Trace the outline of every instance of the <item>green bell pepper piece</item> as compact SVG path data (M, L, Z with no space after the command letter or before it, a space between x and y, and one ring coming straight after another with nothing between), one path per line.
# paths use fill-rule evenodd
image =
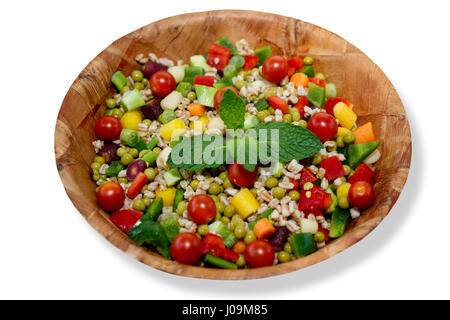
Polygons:
M146 243L153 245L156 249L163 257L167 258L171 258L170 251L170 244L163 227L159 224L153 221L144 221L139 224L135 225L128 233L130 239L139 245Z
M231 262L224 259L210 254L206 254L204 260L206 262L212 265L220 268L229 269L237 269L237 265Z
M329 236L333 238L337 238L341 236L344 232L348 221L350 217L350 210L348 209L342 209L338 205L332 215L330 229Z

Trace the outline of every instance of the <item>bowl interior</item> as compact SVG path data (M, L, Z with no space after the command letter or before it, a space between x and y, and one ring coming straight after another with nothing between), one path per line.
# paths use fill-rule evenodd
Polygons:
M144 263L164 271L185 276L218 279L246 279L270 276L297 270L326 259L336 254L360 240L379 224L395 203L407 178L411 154L411 139L408 120L399 96L386 76L365 54L342 38L324 29L296 19L265 13L249 11L212 11L176 16L151 23L117 40L92 60L80 74L70 88L63 102L57 120L55 134L55 151L57 167L67 193L74 204L89 223L117 247ZM382 156L376 167L375 180L376 201L360 218L351 221L345 234L311 255L288 263L264 268L239 270L224 270L182 265L163 258L152 251L136 245L121 231L111 223L106 213L98 207L95 197L95 184L90 178L90 164L94 156L92 141L96 140L93 128L96 120L103 114L106 108L104 102L113 92L110 82L111 75L118 69L127 74L140 66L134 59L140 53L154 53L159 57L187 61L191 55L207 52L208 44L226 35L232 42L245 38L253 48L271 45L273 53L289 57L293 55L312 56L315 60L315 69L327 75L329 80L337 85L339 95L348 99L354 104L359 124L371 121L378 137L382 142L381 148Z

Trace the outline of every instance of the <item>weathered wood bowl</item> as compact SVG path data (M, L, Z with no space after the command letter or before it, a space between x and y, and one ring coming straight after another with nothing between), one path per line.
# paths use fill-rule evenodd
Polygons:
M191 277L215 279L246 279L266 277L298 270L326 259L342 251L363 238L381 222L395 203L406 181L410 165L411 151L411 138L408 120L400 98L391 83L379 67L357 48L340 37L324 29L296 19L266 13L247 11L213 11L175 16L149 24L115 41L86 66L70 88L63 102L57 120L55 134L55 149L57 168L68 195L78 210L92 226L114 245L145 264L170 273ZM382 158L377 164L375 183L376 201L359 219L351 221L344 235L313 254L288 263L256 269L226 270L183 265L164 258L152 251L136 245L108 219L108 215L97 205L94 191L96 186L90 177L90 164L95 154L91 142L95 140L94 123L105 111L105 99L112 91L110 80L112 74L119 69L128 74L139 66L135 60L136 54L153 52L160 57L187 61L191 55L206 52L208 44L225 35L233 42L245 37L253 48L270 45L274 53L288 57L294 55L304 56L308 55L314 57L316 70L325 73L338 88L338 95L347 98L354 104L359 123L372 121L378 138L383 141L381 146Z

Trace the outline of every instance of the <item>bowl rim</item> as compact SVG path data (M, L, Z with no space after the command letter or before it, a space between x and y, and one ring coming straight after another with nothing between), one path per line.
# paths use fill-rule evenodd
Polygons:
M411 136L408 119L403 104L399 101L405 115L405 120L408 127L407 133L410 153L403 167L406 171L405 177L395 183L400 190L397 196L392 199L388 206L376 208L379 213L376 220L372 219L360 230L343 241L337 241L346 236L335 240L308 256L296 259L286 263L260 268L231 270L185 265L180 264L175 261L164 258L153 251L135 244L107 218L107 214L97 206L96 210L87 212L85 208L66 185L67 179L62 173L65 167L61 162L57 151L62 134L58 127L64 101L59 112L54 137L56 163L59 174L67 194L76 208L90 224L112 244L134 258L145 264L162 271L177 275L196 278L211 279L237 280L261 278L279 275L299 270L325 260L352 246L370 233L388 214L396 202L406 182L411 162L412 146ZM186 13L164 18L150 23L127 34L113 42L91 61L91 63L116 42L138 32L143 28L166 21L188 17L195 17L202 18L211 15L233 15L238 14L249 16L261 15L272 18L299 21L310 25L334 36L350 44L347 40L328 30L308 22L295 18L261 11L245 10L213 10L197 12ZM381 69L366 55L358 49L375 67L379 69L390 85L397 92L391 82ZM72 84L71 88L80 77L87 65ZM70 89L66 96L69 96Z

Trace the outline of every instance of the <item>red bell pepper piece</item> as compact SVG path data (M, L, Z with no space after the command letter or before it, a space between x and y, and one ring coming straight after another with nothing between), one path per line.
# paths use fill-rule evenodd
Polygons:
M194 85L198 84L199 85L203 85L211 87L213 87L215 79L215 77L214 76L210 76L196 75L193 82Z
M342 165L337 156L333 156L325 159L322 159L321 164L321 168L325 169L325 178L330 181L340 177L345 176L345 171Z
M352 184L359 181L363 181L370 182L374 174L373 170L368 166L366 164L362 163L356 169L353 175L349 178L348 182Z
M306 118L304 116L305 113L304 108L305 106L309 106L309 104L306 96L302 96L298 97L297 103L293 106L298 109L301 117L301 119L302 119Z
M295 73L296 69L294 67L288 66L288 70L287 74L289 78L290 77Z
M301 190L298 209L305 212L310 211L317 208L318 209L326 210L332 203L332 199L331 195L315 185L313 185L313 188L309 190Z
M308 214L312 214L316 217L323 216L323 212L319 209L317 208L315 208L311 210L305 212L305 217L307 217L310 215Z
M143 215L143 212L136 210L121 210L116 212L115 212L110 215L110 220L118 227L123 231L127 233L131 230L136 223L140 220Z
M274 109L278 109L279 110L284 114L288 113L289 108L288 103L284 100L277 96L269 96L267 99L269 103Z
M245 56L244 58L245 62L243 68L244 71L248 71L255 67L259 64L259 59L257 55L251 55L249 56Z
M318 78L309 78L309 82L311 82L315 84L324 88L325 88L326 82L325 84L325 80Z
M326 101L324 105L324 110L325 108L326 112L334 116L334 111L333 113L334 108L337 103L342 102L346 104L347 106L352 107L352 104L347 100L342 98L336 97L331 97Z
M329 230L325 229L319 224L318 229L318 231L322 232L325 236L325 240L323 241L328 242L329 238L330 238L329 235Z
M236 262L240 255L233 251L226 248L224 243L221 237L212 233L208 233L202 240L203 248L203 252L204 254L208 253L222 258L229 261Z
M293 57L287 61L289 67L292 67L296 70L294 71L299 70L303 68L304 64L303 60L299 57L297 56L295 56Z
M215 43L212 43L209 47L208 49L207 64L215 68L219 71L223 71L224 67L227 65L231 54L231 50L225 47Z
M305 168L303 168L300 173L301 174L299 182L299 186L302 190L304 185L304 184L309 182L313 183L318 180L317 179L316 176L307 169Z
M288 179L290 180L290 184L291 183L295 186L291 189L289 190L298 190L299 186L299 182L298 181L293 179Z
M134 199L139 193L147 182L148 180L147 176L142 172L140 172L133 181L127 192L129 198Z

